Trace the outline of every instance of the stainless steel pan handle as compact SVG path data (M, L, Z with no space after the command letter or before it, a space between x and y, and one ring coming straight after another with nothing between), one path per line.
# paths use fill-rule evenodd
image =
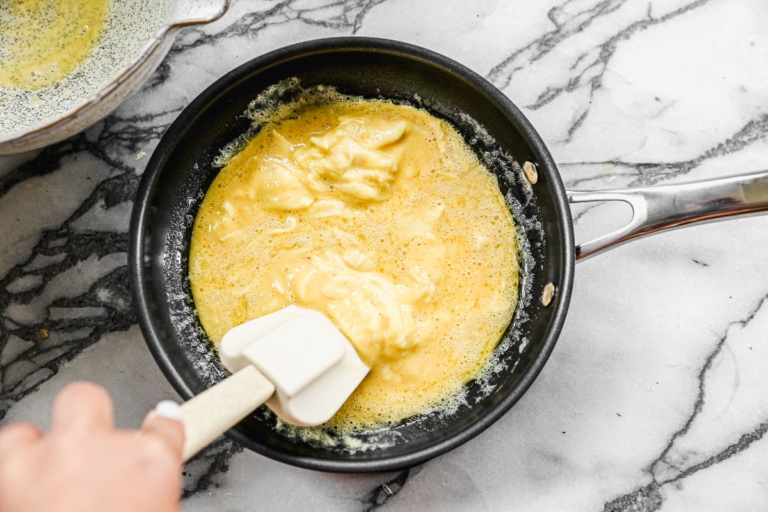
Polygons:
M721 220L731 216L768 212L768 170L725 178L686 183L637 188L624 190L584 191L566 191L570 203L605 201L622 201L629 204L633 210L632 218L626 226L593 240L576 246L576 260L582 260L642 236L654 234L663 230L686 226L693 223Z

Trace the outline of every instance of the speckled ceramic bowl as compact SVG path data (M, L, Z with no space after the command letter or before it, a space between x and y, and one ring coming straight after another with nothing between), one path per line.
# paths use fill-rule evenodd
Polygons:
M65 139L83 130L108 115L124 100L139 88L160 63L169 49L177 31L186 26L211 22L221 17L228 7L230 0L112 0L106 29L94 51L77 70L51 86L32 91L4 88L0 88L0 155L18 153L43 147Z

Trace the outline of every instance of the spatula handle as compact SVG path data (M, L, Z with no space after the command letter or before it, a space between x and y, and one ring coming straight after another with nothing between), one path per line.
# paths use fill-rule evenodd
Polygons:
M181 414L185 429L185 442L182 456L185 462L228 430L234 426L268 399L275 391L274 385L254 367L249 365L188 401L181 405Z

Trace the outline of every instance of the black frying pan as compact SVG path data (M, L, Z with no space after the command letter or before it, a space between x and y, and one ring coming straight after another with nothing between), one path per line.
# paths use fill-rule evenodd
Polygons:
M522 244L520 257L524 264L520 304L494 356L503 369L490 375L489 382L468 384L466 404L448 416L436 414L413 419L381 432L360 434L363 441L377 441L377 449L359 452L315 446L275 432L275 417L261 409L227 434L246 447L277 460L312 469L341 472L385 471L415 465L462 444L488 427L517 402L542 369L562 328L568 306L577 251L575 247L567 195L555 165L542 140L518 109L500 92L471 70L438 54L400 42L365 38L338 38L308 42L281 49L252 60L221 78L191 103L167 131L148 164L134 205L130 241L130 274L141 328L151 351L167 378L183 398L189 399L227 375L214 355L196 316L187 275L189 241L194 219L206 190L219 170L212 163L222 148L250 130L250 120L242 116L251 101L272 84L297 76L302 86L331 85L346 94L388 99L418 106L452 122L495 174L519 227ZM533 185L522 170L526 162L533 164L539 177ZM541 300L554 289L553 298Z

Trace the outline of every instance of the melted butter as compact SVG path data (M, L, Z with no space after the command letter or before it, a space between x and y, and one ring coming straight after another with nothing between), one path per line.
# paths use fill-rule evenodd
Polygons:
M478 376L511 319L517 301L518 277L516 237L511 215L494 179L449 124L415 108L377 101L350 100L299 108L288 118L267 124L223 169L208 190L194 225L190 254L190 276L194 299L202 324L215 343L229 328L292 304L325 312L351 341L372 371L331 422L332 427L355 430L395 423L444 405L459 393L465 383Z
M92 52L99 40L106 25L109 11L109 0L3 0L0 5L0 87L34 90L52 85L77 69Z

